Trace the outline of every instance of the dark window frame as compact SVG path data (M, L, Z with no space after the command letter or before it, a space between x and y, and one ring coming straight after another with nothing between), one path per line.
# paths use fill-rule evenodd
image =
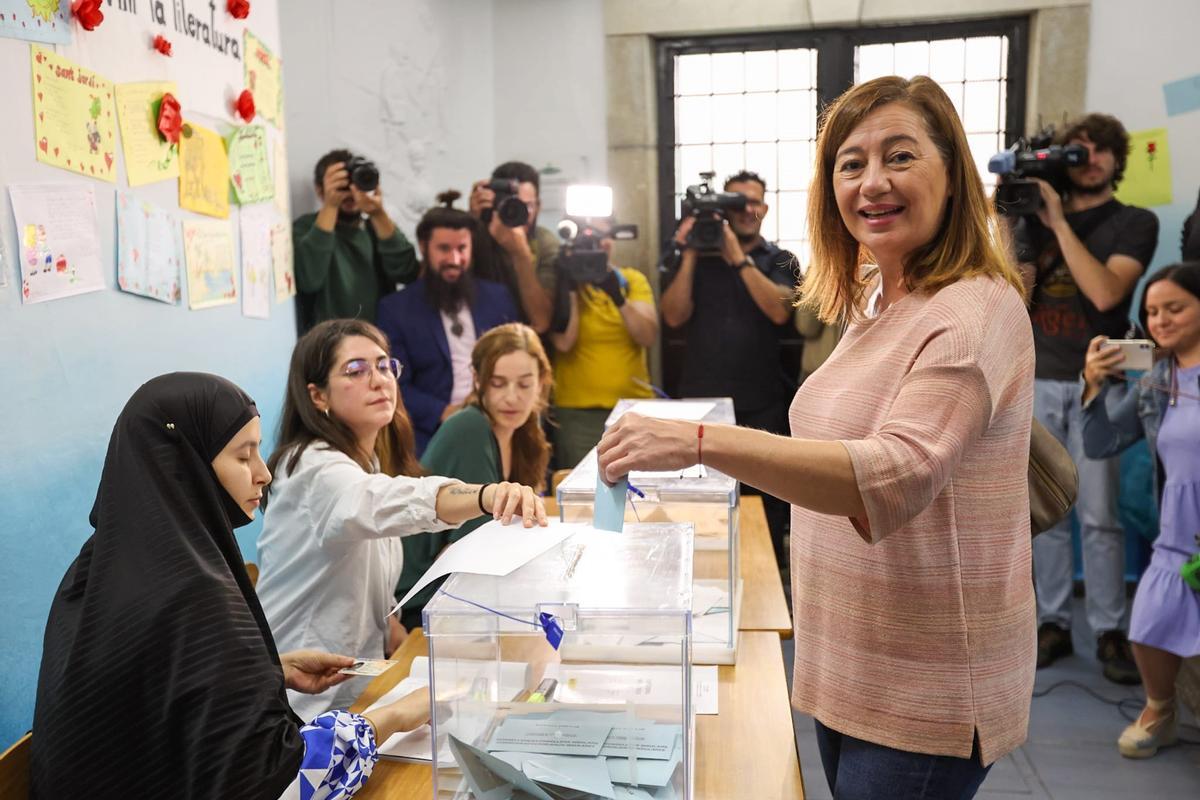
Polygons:
M1008 36L1006 105L1004 119L1007 146L1024 133L1025 126L1030 17L1024 15L970 20L848 28L833 28L691 37L664 37L655 39L659 189L657 203L660 227L665 242L675 228L675 113L674 58L678 55L801 48L817 49L817 113L853 84L855 46L881 43L993 36ZM683 343L682 335L664 327L663 348L663 381L665 390L672 394L681 364L678 359ZM798 374L800 343L794 336L788 336L784 343L786 369L795 367Z

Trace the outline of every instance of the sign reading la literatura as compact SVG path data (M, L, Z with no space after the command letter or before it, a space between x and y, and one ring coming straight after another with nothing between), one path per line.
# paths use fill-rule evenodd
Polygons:
M153 21L164 27L168 25L167 8L169 4L174 30L241 62L240 31L235 31L233 35L218 28L217 0L208 0L207 4L193 0L190 4L185 0L143 0L142 4ZM137 15L139 0L107 0L110 6L115 5L119 10ZM200 10L200 16L195 15L194 10ZM206 4L208 14L204 15Z

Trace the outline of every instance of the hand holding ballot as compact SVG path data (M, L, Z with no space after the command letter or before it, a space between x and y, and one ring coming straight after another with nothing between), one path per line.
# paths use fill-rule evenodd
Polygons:
M683 469L701 462L703 425L689 420L653 418L630 412L625 414L605 432L598 445L599 471L605 481L611 484L635 470L661 471Z

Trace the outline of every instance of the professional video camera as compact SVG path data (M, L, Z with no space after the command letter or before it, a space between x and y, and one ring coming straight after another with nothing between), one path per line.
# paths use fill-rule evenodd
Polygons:
M612 189L606 186L571 185L566 190L566 218L559 223L557 230L564 242L558 255L558 268L578 284L598 284L606 279L608 271L608 256L601 246L602 241L607 235L617 240L632 240L637 238L637 225L613 225L605 231L597 229L592 220L612 220Z
M1069 188L1067 167L1086 165L1090 154L1085 146L1078 144L1062 146L1053 144L1054 132L1051 126L1030 137L1018 139L1010 148L991 157L988 163L988 171L1006 178L997 186L994 200L998 211L1002 214L1016 216L1036 213L1042 204L1040 189L1033 178L1045 179L1061 195Z
M527 206L518 196L519 181L515 180L499 178L492 178L484 187L494 192L495 198L492 208L484 209L481 215L482 222L486 225L490 223L493 213L498 213L501 222L507 227L514 228L526 225L529 220L529 211Z
M378 187L380 175L379 170L373 162L361 156L352 156L346 163L345 168L348 173L351 184L363 192L368 193L373 191Z
M744 210L747 203L746 195L736 192L716 192L711 185L715 172L700 172L700 184L687 187L685 198L682 204L682 212L684 217L692 216L695 220L687 239L687 246L702 252L719 252L721 248L727 212Z

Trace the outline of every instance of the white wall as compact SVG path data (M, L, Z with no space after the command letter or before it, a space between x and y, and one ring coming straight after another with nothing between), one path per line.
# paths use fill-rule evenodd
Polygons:
M543 186L547 222L557 212L563 179L600 181L607 179L602 0L291 0L287 6L298 10L281 18L282 36L290 56L285 66L285 94L294 213L315 210L311 170L319 156L340 145L375 158L381 169L385 198L403 232L410 236L421 213L435 202L436 193L451 187L467 193L474 180L487 176L498 163L514 159L562 171Z
M1090 46L1088 59L1087 110L1113 114L1131 131L1164 127L1168 129L1174 201L1169 205L1152 208L1160 220L1159 244L1151 269L1179 260L1182 222L1196 206L1197 193L1200 188L1200 110L1168 118L1162 84L1200 73L1200 49L1196 43L1196 33L1200 28L1200 4L1193 0L1155 0L1149 3L1130 3L1123 0L1092 0Z
M281 34L290 57L285 63L285 97L294 214L317 209L312 187L312 169L319 157L335 147L346 147L374 159L381 170L381 189L398 225L411 238L416 221L443 189L455 187L467 192L473 179L487 174L494 165L493 73L493 3L483 0L288 0L289 14L281 15Z

